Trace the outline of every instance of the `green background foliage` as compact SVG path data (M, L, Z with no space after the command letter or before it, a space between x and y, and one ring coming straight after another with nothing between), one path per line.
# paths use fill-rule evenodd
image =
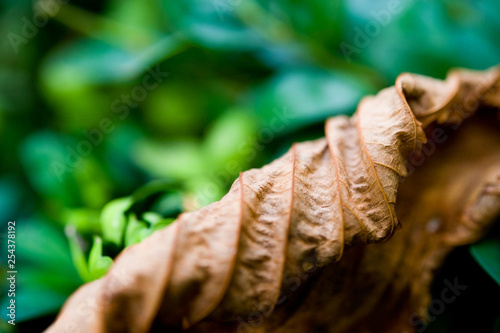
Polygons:
M293 141L315 138L323 135L322 123L327 117L352 113L361 98L393 83L399 72L408 71L442 78L451 67L486 69L500 61L500 2L492 0L467 1L271 0L199 0L13 1L1 0L0 7L0 224L2 239L0 264L2 275L7 270L5 236L8 220L16 220L17 316L19 330L42 331L66 299L81 283L102 277L119 251L171 223L181 211L196 209L221 198L241 171L262 165L283 153ZM472 284L485 280L490 289L481 297L497 299L500 266L498 230L489 239L459 253L469 269L479 277ZM494 309L460 304L479 316L486 331L492 331L495 320L500 324L500 307ZM456 312L447 311L428 327L428 331L453 331L460 322ZM1 275L1 315L5 321L7 280ZM0 330L15 332L14 327L0 322Z

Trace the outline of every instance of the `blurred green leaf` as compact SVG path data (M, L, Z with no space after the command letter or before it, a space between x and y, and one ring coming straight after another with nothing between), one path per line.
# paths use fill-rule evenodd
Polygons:
M125 213L131 206L133 202L129 196L124 198L116 199L107 204L103 209L100 217L102 230L103 240L114 244L119 247L121 246L126 225L127 219Z
M106 12L109 13L109 17L127 26L148 31L157 31L161 29L162 25L162 17L159 4L154 0L131 0L127 1L115 0L111 0L107 2L107 8ZM119 34L119 36L125 37L125 34Z
M194 83L179 79L172 79L159 86L150 93L144 103L144 115L146 124L158 133L159 136L168 137L195 135L202 129L208 116L206 110L206 99L202 97L203 92L192 85Z
M248 149L254 146L257 140L258 128L257 120L253 114L244 111L236 110L230 110L217 119L209 129L206 137L203 143L203 147L206 153L206 159L212 162L211 171L219 171L226 172L231 179L241 171L244 171L249 164L251 158L255 156L255 152Z
M102 256L102 241L100 237L96 236L93 241L93 245L90 252L89 256L88 263L89 276L90 280L95 280L100 278L104 276L113 263L113 260L108 256Z
M36 216L31 219L19 219L16 223L17 238L22 239L22 241L16 248L17 257L21 260L26 261L32 264L35 263L40 264L39 267L55 269L61 273L72 277L76 276L71 257L68 251L68 245L67 240L62 232L49 222L40 217Z
M173 218L167 218L161 220L152 226L152 232L154 232L162 229L174 222L176 220Z
M150 182L142 186L131 195L131 197L134 203L131 207L129 213L135 213L136 215L141 217L141 220L149 224L153 225L161 221L165 217L177 217L178 214L182 212L182 205L184 190L180 183L161 179L158 179Z
M147 237L152 233L152 231L145 222L138 220L134 214L131 214L128 220L128 222L125 237L125 247L127 247L140 242Z
M263 44L263 39L253 31L240 24L234 23L222 23L217 16L213 15L208 18L198 18L194 19L188 18L183 22L183 28L189 38L194 42L206 47L223 50L235 50L242 51L255 49Z
M77 78L72 84L68 84L59 76L55 76L48 78L42 77L42 90L43 96L57 116L56 122L64 129L70 132L81 132L82 128L90 130L98 127L99 123L109 111L112 100L110 96L93 87L80 85L75 87L75 82L80 82Z
M96 85L127 82L137 78L149 68L159 61L179 51L183 46L183 42L176 34L159 39L146 48L138 50L129 50L94 39L81 40L67 45L57 50L46 60L42 72L42 79L44 84L60 92L71 90L83 86Z
M470 246L470 251L473 257L488 274L500 285L500 239L496 238L490 238L481 241L477 243Z
M22 192L21 184L11 176L5 176L0 178L0 222L1 226L14 216L20 207L21 205Z
M20 282L31 285L33 281L37 281L38 287L42 288L47 287L60 291L70 292L76 288L81 282L73 265L72 258L69 252L68 243L67 239L61 231L47 221L40 217L36 217L32 219L20 220L16 221L17 238L21 240L16 248L16 254L23 272L27 273L19 277Z
M186 181L185 185L187 192L192 194L185 196L183 204L184 208L189 211L195 210L221 199L224 194L226 194L226 188L227 184L221 176L210 174L200 176L191 178Z
M189 0L182 3L173 1L167 1L163 0L161 3L163 7L163 11L166 16L173 25L175 30L183 33L192 42L205 47L221 50L252 50L262 45L264 40L261 36L241 22L235 14L239 3L221 0L216 0L212 2L206 2L198 0Z
M32 186L38 193L62 206L79 206L83 205L99 209L109 198L110 182L93 155L81 156L78 152L78 145L75 141L49 131L42 131L30 135L23 143L20 150L21 161Z
M78 160L65 149L65 143L61 137L51 132L44 131L33 134L26 139L22 145L20 151L21 162L32 186L39 194L49 199L55 200L64 205L78 205L80 198L72 170L77 165Z
M75 228L72 226L66 226L65 230L68 238L70 247L70 251L72 258L74 266L78 272L78 273L82 280L86 282L91 280L90 275L88 268L86 256L82 248L81 240L78 235Z
M95 159L87 157L82 160L80 165L74 169L74 176L81 194L82 201L85 206L93 208L101 208L110 198L110 190L112 186L107 176L103 171L102 165L99 164Z
M92 209L81 208L79 209L66 209L62 214L62 219L65 225L69 225L74 226L79 233L84 234L100 234L101 232L100 215L99 211Z
M177 141L173 141L163 144L156 141L138 141L133 148L133 157L136 163L154 177L179 180L185 180L204 172L206 165L203 153L199 144L193 140Z
M154 195L174 189L180 185L174 182L163 179L156 179L142 186L135 191L131 196L134 203L137 203L146 200L150 197Z
M379 22L379 34L366 34L366 29L368 22L378 22L376 17L368 14L365 20L346 28L348 38L344 40L360 50L359 55L363 61L383 72L391 83L402 72L408 71L442 78L451 67L464 67L476 69L483 69L498 64L498 55L500 51L498 34L489 34L484 32L491 30L498 20L487 13L498 10L499 5L490 1L478 2L437 1L423 2L414 1L402 4L403 11L397 14L390 15L383 27ZM388 5L379 4L375 12L387 11ZM361 45L354 42L357 35L363 36L357 39L364 40ZM355 26L359 28L361 33L354 31ZM366 12L369 13L370 7L366 5Z
M143 220L151 224L152 225L154 225L158 223L163 219L161 215L157 213L153 212L146 212L142 214L142 220Z
M136 124L129 123L117 124L117 129L110 134L103 143L103 153L106 158L104 161L107 170L115 190L120 191L117 193L129 193L142 184L144 181L140 176L140 171L135 164L132 158L130 147L136 142L144 138L144 133Z
M352 113L355 109L357 104L363 96L374 91L375 87L359 78L348 74L309 67L304 67L290 70L280 73L263 85L257 88L253 95L253 102L254 108L262 118L267 137L281 135L313 123L322 122L327 118L335 115Z
M312 42L322 44L330 50L334 51L340 42L342 35L342 29L345 19L345 3L349 1L336 1L332 2L320 0L311 0L307 1L279 1L275 2L259 1L262 5L271 15L278 16L282 21L289 22L290 28L296 33Z
M183 197L184 193L180 191L173 191L164 194L158 198L158 200L152 205L151 210L157 212L163 216L170 216L175 217L182 212L183 204Z
M64 274L64 269L68 270L68 268L64 268L60 270L49 269L48 267L42 267L45 265L29 264L23 264L18 267L22 268L22 274L18 274L17 279L20 289L24 289L26 287L37 289L50 290L57 292L61 294L69 295L84 281L79 278L76 271L70 265L69 269L73 269L74 273L70 274Z

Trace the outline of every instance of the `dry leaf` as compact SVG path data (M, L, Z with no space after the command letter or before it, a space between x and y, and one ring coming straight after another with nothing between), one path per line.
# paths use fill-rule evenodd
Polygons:
M170 332L183 329L195 332L385 332L415 331L411 321L424 316L421 310L430 300L428 291L434 270L453 247L476 240L500 213L500 132L493 108L500 108L500 71L495 68L484 72L455 71L444 81L403 73L394 86L383 90L376 96L363 99L353 117L339 116L328 120L325 127L326 138L294 145L287 154L267 166L242 173L222 200L195 212L182 214L175 223L122 253L106 276L82 287L71 297L48 332L147 332L152 328Z

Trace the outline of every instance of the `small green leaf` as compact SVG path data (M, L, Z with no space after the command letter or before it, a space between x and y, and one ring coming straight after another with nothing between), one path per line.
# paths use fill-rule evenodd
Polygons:
M99 211L91 209L81 208L79 209L67 209L63 212L62 217L64 224L74 226L79 233L90 234L101 234L101 227L99 217Z
M132 206L132 201L130 197L126 197L124 198L116 199L107 204L103 209L100 220L101 220L102 232L104 240L112 243L120 247L122 243L122 240L126 223L126 219L125 212Z
M140 242L151 234L152 230L148 228L148 225L144 222L138 220L134 214L131 214L129 218L125 236L125 245L126 247Z
M86 257L81 247L79 238L75 228L72 226L68 226L65 228L65 232L68 238L70 247L70 252L72 257L73 263L80 277L85 281L90 281L90 275L88 270Z
M161 215L157 213L153 212L146 212L142 214L142 220L143 220L150 223L150 224L155 225L163 219Z
M472 255L475 259L486 272L500 285L500 239L496 238L489 238L477 243L470 246L470 251Z
M163 219L157 223L153 225L151 229L153 233L156 231L160 230L164 228L174 222L176 220L173 218L165 218L167 219Z
M90 252L88 263L88 268L91 280L99 279L101 277L106 274L109 268L113 263L113 261L110 257L102 255L102 241L100 237L96 236L94 239L93 246Z

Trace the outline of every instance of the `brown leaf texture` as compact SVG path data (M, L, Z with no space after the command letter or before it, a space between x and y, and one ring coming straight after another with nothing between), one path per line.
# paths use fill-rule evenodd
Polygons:
M176 222L140 243L123 251L105 277L81 287L67 302L56 320L46 332L147 332L151 330L169 332L186 330L190 332L384 332L415 331L414 318L426 318L423 310L430 300L428 289L435 270L453 247L473 242L482 236L500 212L500 128L496 116L500 103L500 69L493 68L486 71L455 70L443 81L407 73L399 76L394 86L362 100L353 117L339 116L327 120L325 127L326 138L294 145L285 155L260 169L252 169L241 174L223 199L197 211L181 214Z

